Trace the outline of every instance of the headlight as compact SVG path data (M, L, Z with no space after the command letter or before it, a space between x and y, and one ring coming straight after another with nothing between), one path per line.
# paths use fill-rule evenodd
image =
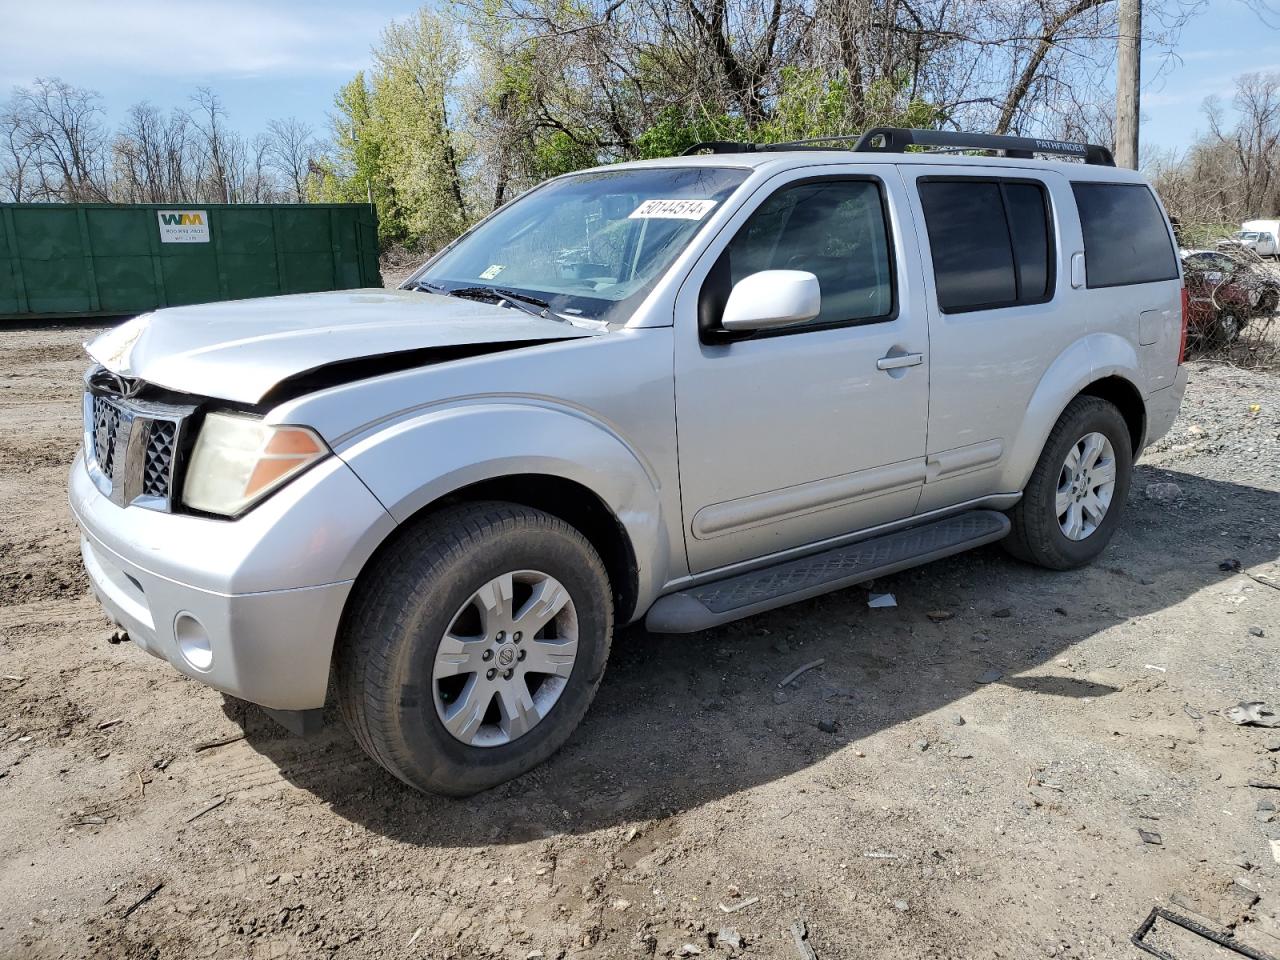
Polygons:
M246 416L212 413L205 417L189 463L183 489L183 502L193 509L234 517L328 453L327 446L313 431L304 427L267 425L262 420Z

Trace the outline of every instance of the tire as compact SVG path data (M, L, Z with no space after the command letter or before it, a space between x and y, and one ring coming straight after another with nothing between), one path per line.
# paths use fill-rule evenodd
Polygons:
M1234 314L1229 312L1223 312L1218 315L1208 333L1207 338L1210 347L1219 348L1231 345L1237 341L1245 323Z
M1114 405L1100 398L1082 395L1072 399L1052 429L1019 503L1008 512L1013 529L1003 543L1007 551L1020 559L1050 569L1071 569L1089 563L1105 549L1120 521L1131 482L1133 456L1131 436L1123 416ZM1084 529L1077 530L1078 540L1067 534L1057 508L1063 478L1068 480L1067 456L1091 435L1102 435L1108 444L1115 477L1102 517L1089 530L1090 514L1086 505L1079 515L1085 519ZM1101 466L1090 467L1090 479L1081 488L1107 473ZM1100 454L1096 462L1101 465L1109 457ZM1069 504L1078 494L1067 495Z
M614 627L610 581L597 551L578 530L552 515L506 502L481 502L448 507L403 529L374 559L359 579L339 635L334 674L341 715L361 747L382 766L410 786L434 793L465 797L530 771L564 744L583 717L603 677ZM514 618L522 609L536 614L551 609L561 586L568 599L546 625L521 638ZM452 711L455 725L471 717L462 739L445 726ZM523 671L537 661L568 677ZM515 598L504 603L493 584L506 583L507 595ZM553 648L566 651L574 640L574 655L545 653ZM474 719L487 695L490 699L481 719ZM534 599L553 597L541 612ZM457 676L438 678L439 670L457 670Z

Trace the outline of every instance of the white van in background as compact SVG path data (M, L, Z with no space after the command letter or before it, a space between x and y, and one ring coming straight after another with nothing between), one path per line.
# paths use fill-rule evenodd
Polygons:
M1234 239L1246 248L1261 256L1280 257L1280 220L1252 220L1242 223L1240 231L1234 235Z

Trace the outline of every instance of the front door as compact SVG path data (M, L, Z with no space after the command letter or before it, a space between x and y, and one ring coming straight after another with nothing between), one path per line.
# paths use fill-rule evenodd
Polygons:
M901 180L892 164L830 165L781 175L760 188L698 262L677 298L675 378L681 496L690 569L695 574L837 537L912 515L923 483L929 376L928 336L921 277L911 223L895 211L906 211ZM730 286L749 274L772 269L808 270L820 279L823 311L815 320L733 341L717 336L715 324Z

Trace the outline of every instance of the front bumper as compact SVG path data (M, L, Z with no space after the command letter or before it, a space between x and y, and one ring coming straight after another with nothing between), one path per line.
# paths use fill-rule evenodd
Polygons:
M69 478L71 507L81 530L82 556L94 592L110 617L142 648L163 659L184 674L230 694L276 710L304 710L324 706L335 632L357 572L395 523L360 480L336 456L316 466L236 522L118 506L100 492L78 455Z

